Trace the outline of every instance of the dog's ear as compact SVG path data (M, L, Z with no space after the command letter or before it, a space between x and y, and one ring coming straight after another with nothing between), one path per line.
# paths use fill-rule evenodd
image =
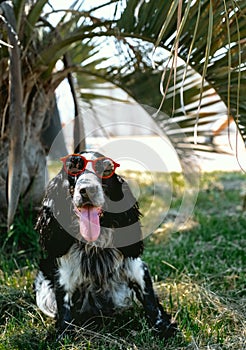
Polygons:
M40 238L40 243L43 248L48 254L49 256L58 257L65 254L74 242L73 236L68 233L66 228L71 227L72 214L71 216L72 205L71 196L69 192L69 183L67 179L64 180L63 172L62 171L52 180L51 180L47 188L46 194L44 198L41 210L39 214L35 229L39 232Z
M123 253L125 257L137 257L143 252L143 241L140 220L141 212L140 214L138 203L133 194L127 182L122 177L115 175L108 179L104 180L103 184L105 188L106 200L106 208L101 222L102 226L114 228L114 246L118 248Z

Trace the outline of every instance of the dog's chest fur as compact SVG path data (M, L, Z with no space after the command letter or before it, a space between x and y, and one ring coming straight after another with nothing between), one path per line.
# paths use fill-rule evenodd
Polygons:
M138 259L124 258L122 254L116 249L110 248L104 249L93 246L81 249L79 244L74 244L66 255L58 259L58 277L59 283L67 294L67 298L71 300L75 310L79 310L80 313L88 312L94 314L102 313L109 314L122 308L129 307L135 294L129 286L130 282L140 283L143 279L143 274L142 259Z

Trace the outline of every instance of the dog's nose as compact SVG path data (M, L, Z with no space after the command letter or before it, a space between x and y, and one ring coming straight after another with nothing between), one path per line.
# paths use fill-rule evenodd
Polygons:
M81 188L83 189L79 189L81 190L79 191L82 197L87 196L86 188Z
M89 198L86 188L83 188L79 191L83 201L88 201L89 199Z
M88 187L80 189L80 191L79 191L81 196L84 201L87 200L89 200L95 195L97 190L96 187L90 186L92 187Z
M80 175L76 183L74 192L73 197L74 204L78 207L82 207L84 205L91 205L99 207L102 207L105 201L104 194L101 182L98 179L95 175L96 174L88 173L87 173Z

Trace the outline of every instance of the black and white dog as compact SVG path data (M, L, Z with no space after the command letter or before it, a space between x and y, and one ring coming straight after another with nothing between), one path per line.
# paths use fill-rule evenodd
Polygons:
M50 181L40 214L37 221L36 228L40 235L40 241L45 253L45 258L40 261L40 268L35 281L36 301L38 306L46 315L56 318L56 325L58 332L63 333L71 324L80 325L88 323L92 320L104 315L112 315L129 306L135 296L142 304L150 327L163 338L168 338L176 332L176 324L172 323L170 317L163 309L153 289L151 277L147 267L140 257L143 247L141 228L139 220L140 214L137 203L131 192L127 183L119 176L115 174L115 170L120 165L96 152L84 152L80 154L73 154L63 158L63 168L55 178Z

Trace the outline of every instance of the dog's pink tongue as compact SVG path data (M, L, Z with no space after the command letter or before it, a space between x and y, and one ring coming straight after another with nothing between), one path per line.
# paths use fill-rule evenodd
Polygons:
M86 207L82 207L78 213L80 225L80 232L82 236L86 241L91 242L96 241L98 238L100 234L99 210L98 208L90 206Z

